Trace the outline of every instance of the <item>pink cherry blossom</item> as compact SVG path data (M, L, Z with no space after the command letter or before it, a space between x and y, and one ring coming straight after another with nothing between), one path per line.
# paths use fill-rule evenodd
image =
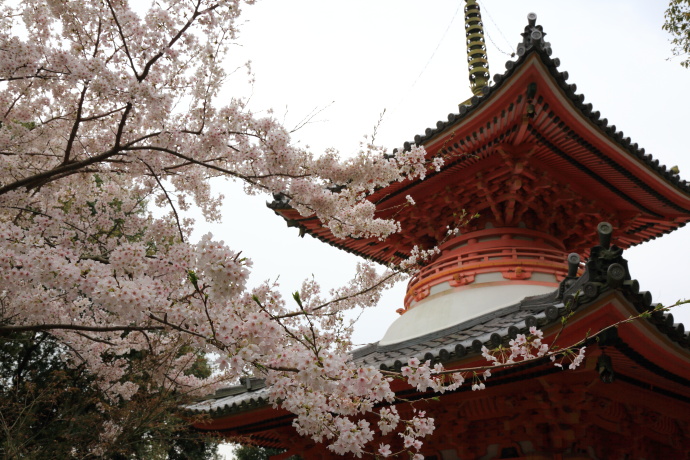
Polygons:
M380 446L377 453L384 457L389 457L392 453L391 448L390 450L390 445L386 444L380 444Z
M194 206L209 220L218 220L223 197L213 193L208 180L220 176L244 182L246 192L272 194L305 217L316 217L338 237L387 237L401 228L397 221L377 218L375 205L366 198L376 190L395 182L424 177L429 170L441 168L442 158L429 159L419 146L390 155L386 149L366 143L354 156L342 159L334 149L316 154L293 143L287 130L270 114L254 115L243 99L218 99L225 76L224 59L235 35L242 8L254 1L226 0L159 0L143 13L134 12L128 2L50 2L30 0L0 5L0 217L0 332L48 330L66 346L66 359L87 369L107 397L130 399L140 390L134 381L124 381L129 353L144 350L167 363L152 371L155 384L191 394L207 394L248 374L266 379L271 403L295 413L294 426L300 434L328 443L332 453L361 455L374 450L374 431L404 433L413 450L433 431L433 421L421 415L402 421L394 407L378 409L395 401L390 375L354 364L349 356L351 324L344 319L343 311L376 305L383 290L402 277L398 266L382 272L363 262L354 278L326 294L314 280L305 282L292 299L285 299L274 282L248 288L252 260L239 249L209 234L190 242L195 223L180 213ZM464 381L461 375L445 376L439 368L411 361L408 373L413 385L445 392L458 387ZM199 352L216 355L216 372L206 380L185 375ZM439 250L416 248L401 268L410 269ZM117 437L117 426L103 426L104 440ZM380 417L371 427L366 417Z
M563 362L567 360L570 371L576 369L584 360L586 347L577 345L562 349L550 346L543 342L543 332L532 325L529 329L529 335L517 334L515 338L509 341L509 348L500 346L490 351L486 346L482 346L482 356L493 366L513 365L520 361L531 360L548 356L551 361L557 367L563 368ZM475 390L482 389L482 384L476 379L471 389ZM491 376L490 369L486 369L483 374L485 379Z

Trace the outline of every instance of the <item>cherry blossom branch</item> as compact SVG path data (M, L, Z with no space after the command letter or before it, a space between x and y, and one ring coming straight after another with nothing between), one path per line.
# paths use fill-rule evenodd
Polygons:
M165 317L161 318L151 313L149 316L151 319L180 332L194 336L204 339L207 339L207 337L203 335L178 325L170 323ZM158 326L157 329L166 329L162 326ZM223 349L223 346L219 346L219 348ZM218 346L217 342L215 345Z
M317 106L306 116L291 129L289 133L293 133L298 131L308 124L312 123L313 119L331 106L335 102L332 102L320 108ZM286 112L284 116L287 116L287 110Z
M126 109L126 105L118 108L110 110L104 113L99 114L81 118L81 121L93 121L108 117L109 116L122 111Z
M116 346L116 344L111 341L110 341L79 332L74 333L85 338L91 341L106 344L112 346Z
M0 82L8 82L28 80L35 80L33 79L42 80L46 80L58 78L63 72L47 70L49 69L39 68L36 73L32 75L16 76L17 77L0 78ZM45 71L54 73L56 75L52 76L39 75L40 71Z
M526 358L519 361L513 362L496 363L491 365L478 366L465 368L450 369L437 372L436 375L446 375L458 373L476 373L488 370L506 368L520 366L530 362L543 361L553 356L557 356L574 349L583 346L589 339L597 337L608 330L642 319L647 318L653 313L657 311L666 311L683 305L690 304L690 299L676 302L673 306L663 306L660 304L655 308L616 322L597 331L591 334L588 333L585 337L565 347L558 347L552 346L550 351L544 354L530 358ZM394 371L387 371L381 370L382 374L394 377L401 377L401 373Z
M294 179L300 179L312 177L314 176L311 174L271 173L260 175L248 175L239 173L210 163L210 161L216 161L223 158L217 158L201 161L193 158L171 149L159 146L135 146L131 145L120 149L123 151L146 151L146 150L163 152L184 160L188 163L197 165L211 169L228 175L244 181L262 189L268 192L273 189L255 180L276 177L280 177Z
M132 56L127 45L127 40L125 36L117 15L112 4L110 0L106 1L111 12L114 23L115 23L123 45L125 53L125 55L129 61L132 70L137 80L141 81L135 65L133 61Z
M118 126L114 142L113 150L112 148L113 153L117 153L120 149L120 145L124 128L126 124L128 116L131 111L133 107L132 102L128 102L126 105Z
M158 176L153 169L146 161L140 160L149 170L160 188L163 192L171 208L175 218L180 237L181 242L185 242L184 234L182 228L176 208L166 189L162 184Z
M298 316L309 316L332 305L350 300L380 289L384 285L392 279L402 274L404 272L400 270L401 271L393 271L381 278L375 283L355 293L342 296L328 301L315 307L310 308L309 311L302 310L275 316L274 318L279 320Z
M145 150L165 152L191 163L217 171L242 180L265 191L270 192L274 190L270 187L256 180L259 179L264 179L272 177L283 177L293 179L301 179L313 176L309 174L300 175L284 173L271 173L264 175L247 175L238 173L225 168L202 161L197 160L174 150L162 147L154 146L131 146L130 142L130 146L121 148L122 151L128 151ZM293 196L287 193L283 192L286 197L314 212L317 210L311 206L299 201ZM337 222L344 223L341 219L332 216L332 219ZM0 194L2 194L2 188L0 188Z
M81 121L82 121L81 116L83 108L84 101L88 88L88 84L84 83L77 105L77 109L75 119L66 145L62 164L67 164L70 159L70 155L74 141L77 135Z
M176 35L171 38L167 45L166 49L170 49L180 39L199 16L211 12L220 6L217 4L213 5L203 11L199 11L200 1L197 1L194 11L191 18L187 22L178 32ZM161 50L148 61L144 68L141 75L137 76L138 81L143 81L148 74L151 68L165 53Z
M80 172L85 167L100 162L118 153L118 148L113 148L100 154L90 157L80 161L74 161L66 164L62 164L58 167L32 175L0 187L0 195L16 190L23 187L30 188L43 184L50 180L55 176L63 174L72 174Z
M328 221L341 234L384 236L396 230L393 221L377 219L372 204L366 201L372 191L389 183L424 175L422 148L391 157L368 145L355 159L343 161L328 153L319 158L291 144L288 131L271 117L256 118L241 101L233 100L223 108L213 105L225 75L222 59L235 32L239 4L197 0L165 5L159 0L143 18L113 0L105 2L60 2L44 10L42 20L27 25L29 39L0 35L1 46L18 44L18 57L0 70L5 80L23 73L39 73L22 81L7 81L0 91L3 101L16 100L6 118L14 120L0 125L4 166L1 175L0 263L9 276L0 279L1 332L50 331L97 380L103 393L128 399L141 374L150 372L142 362L126 363L129 350L150 356L156 384L170 391L200 389L221 377L196 381L186 374L194 359L178 355L181 345L189 345L193 353L213 351L229 361L221 378L234 379L251 368L291 390L304 390L304 400L283 403L296 414L322 397L329 402L318 427L305 424L304 434L323 433L336 437L371 405L390 397L387 377L374 370L359 371L347 358L349 341L342 311L370 304L394 274L377 275L373 270L362 269L353 281L323 300L317 286L304 286L297 317L280 316L287 311L275 285L247 290L248 269L228 247L205 236L196 245L176 236L185 232L173 197L188 198L211 215L217 212L219 200L213 196L206 180L221 175L242 180L252 192L282 193L301 214ZM173 210L174 219L159 218L147 213L141 203L159 189ZM189 287L189 272L201 274L194 291ZM345 182L347 190L330 190L325 185ZM28 16L17 14L15 19L4 16L8 25ZM363 447L339 446L353 452ZM265 299L254 305L249 296Z
M10 113L13 109L18 101L24 96L31 86L32 86L33 82L30 82L24 90L19 94L17 96L12 102L8 108L4 115L4 118L7 118Z
M257 296L253 296L253 300L259 307L262 311L268 315L271 319L275 321L284 332L288 336L306 348L309 348L309 345L291 331L289 327L281 321L282 317L272 314L260 301Z
M92 326L69 324L36 324L34 325L18 325L0 326L0 335L5 335L20 332L60 330L68 330L94 332L115 332L138 331L146 331L161 330L166 329L162 326Z

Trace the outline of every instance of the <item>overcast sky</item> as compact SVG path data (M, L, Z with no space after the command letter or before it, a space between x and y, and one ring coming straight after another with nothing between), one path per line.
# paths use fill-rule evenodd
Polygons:
M233 63L251 59L256 81L251 89L239 77L227 87L226 96L251 96L251 108L259 113L271 107L287 127L293 127L315 110L321 110L311 122L294 134L296 140L318 152L330 146L339 149L344 155L355 150L363 136L371 134L385 108L376 141L393 149L456 111L458 104L471 96L465 62L463 0L289 0L259 0L255 6L246 6L237 47L233 48ZM584 97L611 123L669 167L677 164L682 178L690 179L688 120L690 70L683 69L672 55L668 36L662 29L665 1L540 1L486 0L480 2L486 31L491 74L503 73L523 29L529 12L535 11L557 58ZM279 277L286 293L296 290L304 278L313 275L330 288L351 277L358 259L307 236L303 239L263 204L271 197L244 197L239 186L224 182L217 185L228 198L221 225L199 224L199 235L208 231L254 260L254 281ZM688 268L690 257L690 229L685 228L626 252L632 276L640 281L641 289L652 291L655 302L671 303L690 295ZM395 310L403 305L404 285L388 293L377 309L365 312L354 337L357 344L379 340L396 315ZM675 316L690 324L690 309Z

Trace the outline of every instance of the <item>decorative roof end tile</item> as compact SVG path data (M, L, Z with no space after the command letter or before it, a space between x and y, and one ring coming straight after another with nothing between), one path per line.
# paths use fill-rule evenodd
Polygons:
M551 48L550 44L544 40L545 34L541 25L536 25L536 21L537 17L536 13L529 13L527 17L528 21L528 25L525 28L523 33L521 34L523 38L522 42L517 46L517 53L520 57L526 54L530 49L535 48L544 52L547 56L551 56Z

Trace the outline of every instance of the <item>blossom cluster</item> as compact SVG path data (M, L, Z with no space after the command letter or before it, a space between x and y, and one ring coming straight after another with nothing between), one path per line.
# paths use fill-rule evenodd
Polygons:
M563 368L563 361L569 359L568 369L573 370L577 368L584 361L585 355L585 351L586 347L582 345L577 352L570 350L565 350L560 354L560 358L556 355L552 355L550 358L555 366Z
M413 409L414 417L405 423L405 429L399 435L403 441L403 449L409 452L413 451L414 453L409 456L414 460L423 460L424 456L418 452L423 446L421 439L432 434L435 428L434 419L426 415L425 411L419 411ZM376 453L384 457L388 457L394 454L390 445L381 443ZM381 415L383 420L393 419L397 425L399 418L397 412L393 409Z
M521 334L517 334L515 338L510 340L508 349L501 347L495 350L491 351L485 346L482 347L482 355L489 361L495 364L511 364L521 360L526 360L544 356L549 350L549 345L543 342L543 332L532 325L529 329L529 335Z
M407 366L402 367L401 371L402 376L406 378L409 384L415 387L420 391L425 391L429 389L441 393L454 390L458 388L464 383L465 379L461 372L447 373L443 365L438 362L431 368L431 362L427 360L426 362L422 363L416 358L409 358Z
M529 334L517 334L515 338L510 340L508 348L500 346L490 351L486 346L482 346L482 356L494 365L507 365L514 364L520 361L524 361L548 356L555 366L562 368L565 360L569 361L568 368L572 370L577 368L584 360L586 347L582 346L574 348L566 348L562 349L555 347L543 342L543 332L534 326L529 327ZM491 375L490 370L488 368L483 375L485 379ZM479 390L484 385L476 380L473 389L476 384Z

